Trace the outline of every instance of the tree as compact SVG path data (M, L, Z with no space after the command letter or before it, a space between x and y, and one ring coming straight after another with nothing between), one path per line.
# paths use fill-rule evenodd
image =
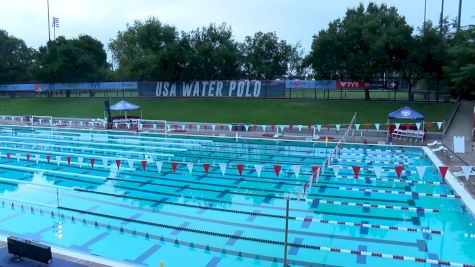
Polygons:
M329 24L328 30L321 30L318 34L313 37L313 41L311 47L311 51L304 60L304 64L313 68L314 72L315 78L328 79L334 79L342 77L341 72L344 72L341 62L341 57L346 56L338 51L343 48L343 47L338 29L341 20L337 20Z
M35 50L27 47L23 40L10 36L5 30L0 30L0 83L9 83L31 81L32 79L31 67L34 61Z
M99 81L105 77L105 73L109 66L106 53L101 42L87 35L82 35L75 39L67 39L61 36L52 41L49 41L46 46L39 47L38 64L38 77L41 81L48 82L86 82Z
M287 70L286 77L291 78L306 78L309 74L311 70L305 65L304 60L304 50L300 42L299 42L292 46L291 45L291 49L288 60L289 61Z
M439 28L435 28L429 20L424 27L419 36L415 36L416 42L416 47L417 55L415 55L419 62L421 70L421 76L429 81L435 81L436 93L436 100L439 101L440 83L446 77L442 67L447 64L449 59L447 50L448 52L449 45L448 41L450 37L449 36L448 30L441 33Z
M207 27L199 28L189 33L182 33L182 42L186 52L186 64L181 76L182 79L190 80L202 79L200 80L215 79L235 79L239 77L239 53L237 43L233 40L231 28L225 24L218 25L211 24Z
M346 78L362 80L369 82L382 77L385 72L397 71L401 69L404 61L408 58L413 29L406 23L405 18L399 15L395 7L388 7L384 4L379 6L370 2L366 8L361 3L356 9L348 9L344 18L331 22L327 30L320 31L313 39L312 48L307 60L313 68L317 77L336 78ZM365 87L365 98L370 99L369 89Z
M274 79L283 76L287 71L292 48L285 40L279 40L274 32L264 33L258 32L251 36L247 36L242 44L241 43L240 49L242 57L242 69L246 77L256 79Z
M185 66L185 51L179 41L179 37L178 33L174 27L166 24L162 24L158 19L151 17L144 22L136 21L131 25L127 25L127 30L118 32L117 37L110 42L109 47L112 52L113 59L118 65L117 71L122 79L150 80L175 80L179 79L181 71Z
M471 26L465 30L462 30L456 33L453 41L453 45L448 49L448 54L450 58L447 65L444 68L445 73L448 75L453 85L452 91L456 94L460 96L473 97L473 93L475 92L475 26Z

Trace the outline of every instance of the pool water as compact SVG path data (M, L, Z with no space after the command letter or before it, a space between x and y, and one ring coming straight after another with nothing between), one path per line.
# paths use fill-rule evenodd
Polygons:
M0 234L18 236L79 252L97 255L131 265L174 266L282 266L284 255L286 197L290 197L288 229L288 264L293 266L438 266L421 260L436 260L464 264L475 264L474 220L443 180L436 167L422 149L413 147L345 145L337 159L331 163L340 167L337 177L333 168L327 168L305 196L295 194L312 175L311 167L320 165L333 148L333 144L302 142L194 137L112 132L95 132L67 129L0 127ZM416 166L429 166L421 180L416 171ZM394 166L404 166L401 178L396 177ZM359 179L354 178L352 166L360 166ZM373 167L383 167L381 177L377 179ZM258 175L254 165L263 165L262 172ZM274 165L282 166L278 176L274 170ZM238 172L237 164L242 164L242 174ZM203 164L210 164L207 174ZM297 178L295 167L301 168Z

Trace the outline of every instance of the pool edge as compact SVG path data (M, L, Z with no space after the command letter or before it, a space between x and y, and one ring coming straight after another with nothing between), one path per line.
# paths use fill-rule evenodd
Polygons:
M475 200L471 195L470 193L466 191L464 187L456 180L454 175L448 169L445 179L446 180L448 185L460 196L463 203L468 209L470 212L473 218L475 218ZM422 147L423 150L426 154L437 167L444 166L444 165L441 161L430 148L426 147Z
M85 253L77 251L69 250L69 249L57 246L54 246L45 242L37 241L43 244L50 246L53 253L65 256L90 262L108 266L121 267L139 266L135 265L113 260L108 258L103 257ZM7 242L7 236L0 233L0 241Z

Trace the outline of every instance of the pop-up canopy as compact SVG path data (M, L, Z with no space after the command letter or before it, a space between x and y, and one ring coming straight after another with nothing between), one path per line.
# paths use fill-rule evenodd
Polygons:
M417 111L407 106L405 106L401 108L389 113L387 117L388 125L390 125L390 119L402 119L415 120L419 120L423 122L418 125L422 126L422 131L424 131L424 115L423 115ZM389 139L390 133L390 127L388 127L387 134L388 139Z
M424 118L424 116L420 113L413 109L407 106L405 106L401 108L388 114L388 119L406 119L423 120Z
M123 111L125 112L125 116L127 119L127 111L141 109L141 106L136 105L123 100L120 101L110 106L110 109L116 111ZM141 116L142 118L142 113Z
M112 110L119 111L136 110L141 108L140 106L133 104L123 100L120 101L110 106L111 111Z

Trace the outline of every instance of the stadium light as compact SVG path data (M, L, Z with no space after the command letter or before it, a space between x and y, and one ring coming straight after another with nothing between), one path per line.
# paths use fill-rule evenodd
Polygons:
M440 21L440 30L441 34L443 32L443 28L444 14L444 0L441 1L441 6Z
M426 12L427 4L427 0L424 0L424 23L423 26L425 30L426 20Z
M48 19L47 17L48 21L47 23L48 29L48 37L49 41L51 41L50 34L50 21L49 6L49 0L47 0L47 15Z
M58 28L59 28L59 18L55 17L53 17L52 28L53 26L54 35L54 39L56 39L55 33L55 29Z

